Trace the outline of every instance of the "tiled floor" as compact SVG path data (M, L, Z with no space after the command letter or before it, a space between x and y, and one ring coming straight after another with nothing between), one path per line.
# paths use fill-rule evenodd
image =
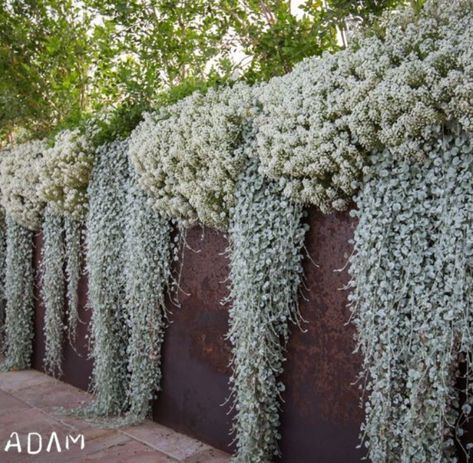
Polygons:
M148 421L141 425L114 430L98 427L82 420L58 413L57 407L71 408L91 400L90 395L73 387L33 370L0 373L0 463L53 463L57 462L78 463L94 462L111 463L228 463L230 459L228 455L196 440L178 433L156 423ZM75 439L80 435L84 435L84 448L80 449L80 442L74 444L71 438ZM42 450L34 455L30 454L38 449L41 441ZM30 453L28 453L28 435L30 440ZM69 450L65 445L69 439ZM8 443L12 444L5 452Z

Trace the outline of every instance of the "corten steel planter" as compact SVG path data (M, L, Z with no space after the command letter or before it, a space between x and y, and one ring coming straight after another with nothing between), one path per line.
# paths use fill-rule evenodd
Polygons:
M354 384L360 364L359 358L352 353L355 345L353 338L354 330L348 323L350 313L346 306L347 292L341 288L348 282L347 270L334 271L344 267L351 252L349 241L353 234L355 222L346 212L325 216L311 209L309 217L311 227L306 240L307 249L313 261L305 259L306 290L302 289L300 301L301 312L306 321L303 332L294 326L289 344L284 376L286 386L282 416L282 463L349 463L361 461L364 452L357 450L359 429L362 418L358 388ZM227 451L231 451L229 404L223 405L229 393L228 387L230 347L225 338L228 326L228 308L221 303L227 294L228 262L223 253L228 243L224 234L206 228L194 227L186 234L189 247L185 250L179 294L180 308L169 303L172 322L166 333L163 355L163 376L162 389L153 409L153 416L156 421ZM86 336L90 313L85 308L87 301L87 282L85 276L80 283L80 317L84 323L78 326L77 341L73 347L66 343L64 347L63 380L83 389L88 387L93 363L87 359L88 343ZM43 320L44 310L37 290L36 316L35 325L36 332L33 365L41 371L44 351ZM38 267L42 239L39 233L36 237L35 263Z

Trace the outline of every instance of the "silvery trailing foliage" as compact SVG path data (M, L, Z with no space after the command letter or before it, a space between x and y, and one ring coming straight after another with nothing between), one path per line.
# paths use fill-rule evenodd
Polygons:
M66 294L67 300L67 326L69 341L74 342L76 338L77 325L79 321L78 306L78 290L81 273L81 230L82 226L81 222L73 219L69 216L64 216L65 252L65 270L67 285L67 290Z
M59 376L62 372L62 351L64 336L65 294L65 289L64 269L65 255L63 225L63 218L55 212L51 206L47 205L45 209L42 229L43 241L41 265L41 293L45 311L44 324L45 347L44 364L46 371L55 376Z
M171 282L171 262L177 248L172 246L172 228L169 220L150 206L146 194L138 187L136 174L132 173L128 190L127 212L125 236L125 256L126 298L128 309L128 322L130 329L130 338L128 348L130 381L129 392L129 401L130 405L128 420L138 422L144 419L150 408L150 402L159 388L161 377L161 348L167 323L167 316L165 302L168 286Z
M39 229L41 225L41 216L44 206L44 202L38 197L39 179L38 173L43 160L43 154L48 145L43 141L34 140L27 143L12 146L2 151L0 157L0 201L7 214L18 223L29 229L34 230Z
M53 146L44 151L44 161L39 172L40 177L39 196L42 200L49 203L55 212L64 215L68 215L77 220L83 220L86 216L88 204L87 188L94 161L94 148L89 138L78 130L64 130L57 135Z
M407 156L422 157L424 153L423 145L432 141L432 127L448 120L456 120L467 130L473 130L473 46L471 32L473 28L473 3L465 0L434 0L427 3L421 13L417 15L410 9L387 16L381 26L370 34L356 39L349 48L340 52L306 60L285 76L273 79L263 89L261 97L262 110L255 123L259 130L257 138L257 150L261 160L261 172L280 181L286 195L303 202L317 205L325 212L345 209L357 190L364 166L369 164L368 153L388 146L400 158Z
M4 367L13 370L30 368L32 351L34 302L33 287L34 283L33 260L33 232L18 224L7 212L6 219L6 252L5 275L5 296L6 300L5 315L4 345L3 352L5 356Z
M456 421L460 412L458 391L456 387L459 360L465 361L470 376L472 371L471 356L473 349L473 236L471 232L473 221L473 138L456 125L443 134L442 128L437 131L438 139L425 154L423 163L412 158L398 159L397 154L387 150L373 156L373 167L364 180L364 187L357 199L358 210L354 214L360 219L355 235L355 254L351 262L354 291L351 297L354 320L358 330L359 349L363 355L363 377L367 384L366 416L362 431L365 437L370 460L376 463L454 462L454 437L463 434ZM471 410L471 378L466 386L467 401L463 408L465 415Z
M256 107L255 91L241 82L231 87L210 90L205 95L197 92L173 105L164 108L153 114L147 114L144 120L131 135L130 144L130 157L139 177L141 185L150 194L154 207L170 218L176 218L188 223L194 223L198 220L203 223L218 228L226 228L228 224L228 212L235 202L234 193L236 180L245 165L245 158L238 148L243 136L246 120L252 117Z
M127 315L123 256L124 256L126 204L126 187L129 174L127 154L128 143L124 141L104 145L97 150L97 161L91 177L88 191L89 201L89 211L87 221L87 266L89 278L89 301L92 311L91 323L93 369L93 390L96 396L92 412L97 415L113 415L121 413L127 408L128 368L127 356L128 330L126 321Z
M302 223L303 209L281 195L281 189L277 184L260 176L254 161L239 180L235 206L231 213L230 232L231 299L229 339L233 347L233 374L231 378L232 391L236 412L234 427L237 444L237 452L234 462L270 463L278 452L280 395L284 388L279 379L283 369L285 346L289 336L289 322L298 322L298 288L302 278L302 249L307 226Z
M0 207L0 352L2 351L3 339L4 322L5 314L5 273L6 251L6 228L4 211Z

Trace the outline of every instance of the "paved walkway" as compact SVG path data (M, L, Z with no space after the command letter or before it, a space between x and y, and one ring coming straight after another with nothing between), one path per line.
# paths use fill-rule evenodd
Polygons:
M115 430L100 428L79 419L58 414L55 408L59 406L71 408L91 400L90 395L78 389L33 370L14 372L0 373L0 463L53 463L57 462L78 463L94 462L111 463L229 463L229 456L196 440L173 431L156 423L148 421L141 425ZM81 450L81 434L85 441ZM30 445L28 454L28 437Z

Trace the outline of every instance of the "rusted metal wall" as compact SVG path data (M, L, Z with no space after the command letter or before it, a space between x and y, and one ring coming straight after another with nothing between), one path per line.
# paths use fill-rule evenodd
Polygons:
M348 241L353 235L354 222L346 213L326 216L311 210L309 217L311 228L306 241L308 252L314 262L307 258L305 263L306 287L301 302L301 312L307 322L304 326L304 332L294 328L289 345L284 380L286 384L282 417L282 463L358 463L363 455L356 449L361 416L358 391L353 385L359 366L359 360L352 352L354 347L353 328L347 324L349 312L346 306L346 292L341 289L347 281L347 271L333 272L344 266L351 251ZM228 261L222 254L227 244L226 237L216 231L195 227L188 232L180 285L180 307L170 306L172 323L166 333L163 354L163 376L162 391L153 408L154 419L177 430L196 437L224 450L232 450L228 446L232 439L229 435L231 417L228 413L229 405L223 406L228 394L230 348L224 337L228 327L228 308L220 303L227 293ZM86 325L81 325L75 350L68 345L65 349L64 381L86 389L91 370L91 363L87 358ZM44 342L42 331L43 308L39 298L36 309L35 368L42 369ZM86 302L86 282L82 280L80 294L82 319L87 322L91 314L83 309ZM36 263L40 259L41 236L37 236Z

